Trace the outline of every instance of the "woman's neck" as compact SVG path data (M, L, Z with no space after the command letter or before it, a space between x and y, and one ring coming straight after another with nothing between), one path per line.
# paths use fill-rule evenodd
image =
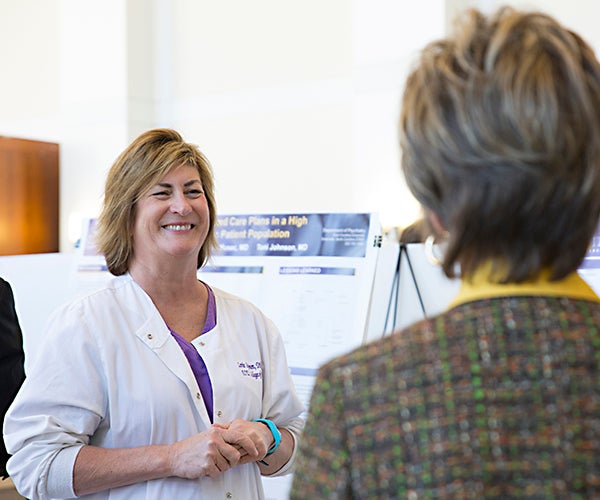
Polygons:
M153 300L178 300L182 297L189 297L194 291L199 289L198 285L201 285L198 280L196 267L180 262L167 263L166 265L154 265L150 266L143 263L144 262L134 262L130 265L129 272L132 277Z

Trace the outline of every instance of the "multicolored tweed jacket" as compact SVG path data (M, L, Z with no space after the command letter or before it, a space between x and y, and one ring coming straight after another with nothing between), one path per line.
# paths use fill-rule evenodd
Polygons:
M459 305L437 317L415 325L330 362L320 369L311 400L309 416L298 452L291 495L291 499L357 498L361 499L462 498L600 498L600 302L592 300L545 296L511 296L477 300Z

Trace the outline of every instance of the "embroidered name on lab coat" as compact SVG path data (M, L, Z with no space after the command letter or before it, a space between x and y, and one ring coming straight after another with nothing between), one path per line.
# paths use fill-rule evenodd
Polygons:
M242 375L250 377L256 379L262 379L262 364L260 361L252 362L247 362L241 361L237 363Z

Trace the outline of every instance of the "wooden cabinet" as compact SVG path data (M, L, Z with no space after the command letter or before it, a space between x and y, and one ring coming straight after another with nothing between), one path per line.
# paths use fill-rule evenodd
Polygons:
M0 255L8 255L59 252L59 146L55 143L5 137L0 137Z

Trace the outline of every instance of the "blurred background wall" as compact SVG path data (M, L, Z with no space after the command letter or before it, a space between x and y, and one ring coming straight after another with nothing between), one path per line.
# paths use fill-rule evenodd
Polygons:
M360 211L377 212L384 227L405 226L419 216L418 207L405 187L400 174L396 130L401 89L407 72L418 51L425 43L446 33L458 12L472 5L490 11L504 1L422 0L413 3L400 0L223 0L0 0L0 135L58 143L60 147L60 250L71 251L80 234L82 217L98 215L106 172L120 151L143 130L160 126L177 128L187 140L198 144L214 165L219 212L253 212ZM507 2L520 7L544 9L584 35L597 48L600 36L592 23L600 17L600 3L595 0Z

